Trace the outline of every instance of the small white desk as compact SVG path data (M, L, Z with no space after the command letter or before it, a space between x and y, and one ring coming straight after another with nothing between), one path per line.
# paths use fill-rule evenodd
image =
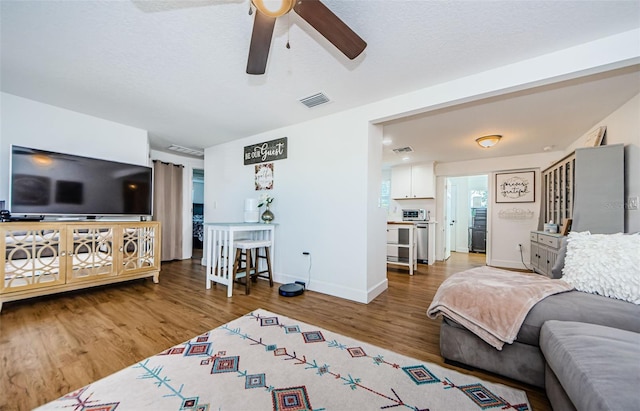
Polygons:
M274 264L275 228L275 224L253 223L204 223L206 259L206 289L210 289L212 282L223 284L227 286L227 297L231 297L233 289L233 264L235 256L235 251L233 245L234 241L241 237L256 240L269 240L273 243L270 249L270 256L272 268Z

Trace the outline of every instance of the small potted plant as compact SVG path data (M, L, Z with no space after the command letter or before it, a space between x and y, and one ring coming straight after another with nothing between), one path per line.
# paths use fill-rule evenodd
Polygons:
M260 202L258 205L259 208L263 206L267 207L266 208L264 212L262 213L261 218L264 223L269 223L274 220L274 216L273 211L272 213L270 209L270 205L273 201L275 199L267 194L262 194L260 198Z

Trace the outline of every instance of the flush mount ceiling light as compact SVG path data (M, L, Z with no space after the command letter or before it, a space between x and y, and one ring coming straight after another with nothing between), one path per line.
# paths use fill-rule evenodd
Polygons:
M495 145L499 142L502 137L501 135L488 135L486 136L480 137L475 140L478 144L480 146L484 148L489 148Z
M282 16L286 14L293 9L295 4L296 0L251 0L254 6L263 14L270 17L278 17Z

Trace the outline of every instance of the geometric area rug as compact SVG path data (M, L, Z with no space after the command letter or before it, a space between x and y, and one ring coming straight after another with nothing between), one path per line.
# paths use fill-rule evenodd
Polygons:
M401 355L266 310L258 309L246 315L137 363L42 406L37 410L73 410L77 411L148 410L196 411L259 410L291 411L308 410L457 410L531 410L526 393L500 384L490 383L456 371Z

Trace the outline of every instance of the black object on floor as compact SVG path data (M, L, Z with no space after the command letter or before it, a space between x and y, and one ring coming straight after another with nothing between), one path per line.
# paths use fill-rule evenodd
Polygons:
M303 294L304 290L304 286L300 284L296 283L288 283L290 284L285 284L279 287L279 293L281 296L290 297L297 296Z

